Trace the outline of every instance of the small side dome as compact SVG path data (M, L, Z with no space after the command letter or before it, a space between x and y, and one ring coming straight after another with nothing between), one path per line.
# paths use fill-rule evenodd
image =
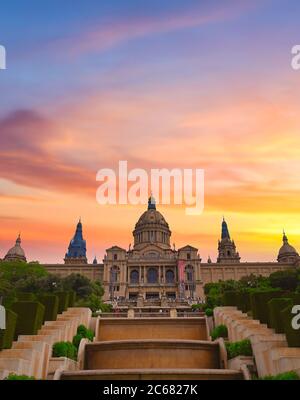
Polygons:
M26 262L27 261L26 258L25 253L22 247L21 246L21 238L19 233L17 240L16 238L16 241L15 246L14 246L10 249L9 250L4 258L4 261L22 261Z
M299 258L299 254L297 252L295 248L288 243L288 239L284 231L283 234L283 244L280 249L279 252L277 260L279 262L294 262Z

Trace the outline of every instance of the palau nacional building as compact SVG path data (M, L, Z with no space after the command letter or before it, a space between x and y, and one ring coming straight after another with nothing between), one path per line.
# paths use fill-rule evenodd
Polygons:
M118 302L144 302L156 300L168 302L191 299L195 300L204 299L204 285L209 282L232 279L237 280L244 276L252 274L266 276L275 271L292 268L300 265L300 258L295 248L289 244L284 232L283 237L283 244L279 251L276 262L241 262L235 243L231 238L226 221L223 219L220 238L218 242L218 254L216 262L212 262L210 258L204 263L201 258L197 248L187 245L178 249L171 245L171 230L164 216L157 210L154 198L150 196L147 210L141 215L136 224L133 232L134 244L127 250L116 245L107 249L102 263L98 263L96 258L89 264L86 255L86 242L83 237L82 222L78 222L75 234L70 242L63 264L43 264L50 273L66 276L72 273L79 273L93 280L100 280L103 284L105 291L104 300L114 300ZM19 260L26 261L25 253L21 246L21 239L19 235L14 247L9 250L3 260Z

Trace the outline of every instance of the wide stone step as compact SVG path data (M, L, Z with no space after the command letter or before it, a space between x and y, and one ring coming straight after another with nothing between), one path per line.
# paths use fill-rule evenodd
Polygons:
M152 369L150 368L167 369L177 368L184 369L216 369L220 368L220 363L219 344L215 342L202 341L198 340L158 340L130 340L112 341L88 343L85 348L84 363L84 370L115 369Z
M103 318L99 320L99 326L97 330L97 334L95 341L129 340L138 339L165 339L200 340L207 340L206 322L204 318L176 318L172 319L168 318L135 318L134 320L126 318Z
M63 371L58 379L63 380L140 380L243 380L243 376L240 371L215 369L187 369L183 370L177 369L132 369L128 370L124 369L109 369L105 370L91 370L71 372Z

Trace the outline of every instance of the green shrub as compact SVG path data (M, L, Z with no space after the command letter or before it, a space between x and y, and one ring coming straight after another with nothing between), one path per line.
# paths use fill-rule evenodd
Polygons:
M288 270L276 271L269 276L270 282L272 287L276 288L280 288L283 290L289 290L294 291L296 288L298 284L298 273L296 269L292 269Z
M35 295L32 293L23 292L19 292L18 291L17 296L18 301L35 301L36 299L35 300Z
M258 379L261 380L300 380L300 378L298 374L294 371L288 371L290 372L286 372L276 375L271 375L260 378Z
M57 292L54 294L58 297L59 303L58 308L58 312L59 314L67 310L69 303L69 292Z
M56 342L53 346L52 353L52 357L66 357L72 359L76 361L77 359L77 348L70 342Z
M4 379L7 380L35 380L35 377L33 376L23 375L19 375L12 373L11 373Z
M280 312L284 328L284 332L286 336L289 348L290 347L300 347L300 330L293 329L292 324L292 320L296 314L292 314L292 307L294 306L288 306L288 307L284 309Z
M228 330L226 326L224 325L219 325L213 329L211 333L212 340L215 340L220 337L227 338L228 336Z
M36 335L38 331L42 325L44 316L45 308L42 304L38 302L33 302L26 301L22 302L17 302L12 305L12 310L18 315L15 333L15 340L20 335Z
M269 318L268 301L272 300L271 299L280 297L283 294L282 291L274 290L275 289L271 290L257 290L251 293L250 297L251 301L251 310L253 314L253 318L258 320L262 323L270 325Z
M213 316L213 309L209 308L206 308L205 313L207 317L209 317Z
M4 330L0 330L0 350L5 349L10 349L12 345L12 343L14 339L16 327L17 319L18 317L16 313L8 309L6 309L6 329Z
M74 307L74 306L76 299L76 292L74 290L70 290L69 293L69 300L68 307Z
M284 323L281 315L281 311L287 307L292 305L293 303L292 299L288 298L276 298L272 299L268 302L269 318L270 327L274 329L276 333L284 333Z
M43 295L39 295L38 297L38 301L45 307L45 311L44 315L43 322L48 321L55 321L57 318L59 301L57 296L53 294L47 294Z
M77 333L73 338L73 345L78 349L81 339L86 338L90 340L91 341L93 341L94 335L94 334L91 330L87 329L84 325L79 325L77 329Z
M245 340L239 341L238 342L226 343L226 347L227 351L228 359L231 359L238 356L251 356L253 355L252 348L250 340L246 339Z

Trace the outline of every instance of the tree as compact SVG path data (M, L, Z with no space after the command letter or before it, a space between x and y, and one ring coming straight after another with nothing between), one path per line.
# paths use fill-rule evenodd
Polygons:
M284 290L288 290L292 291L296 290L297 287L300 282L299 276L299 272L295 269L289 269L291 270L277 271L271 274L269 278L270 278L271 286L275 288L280 288Z

